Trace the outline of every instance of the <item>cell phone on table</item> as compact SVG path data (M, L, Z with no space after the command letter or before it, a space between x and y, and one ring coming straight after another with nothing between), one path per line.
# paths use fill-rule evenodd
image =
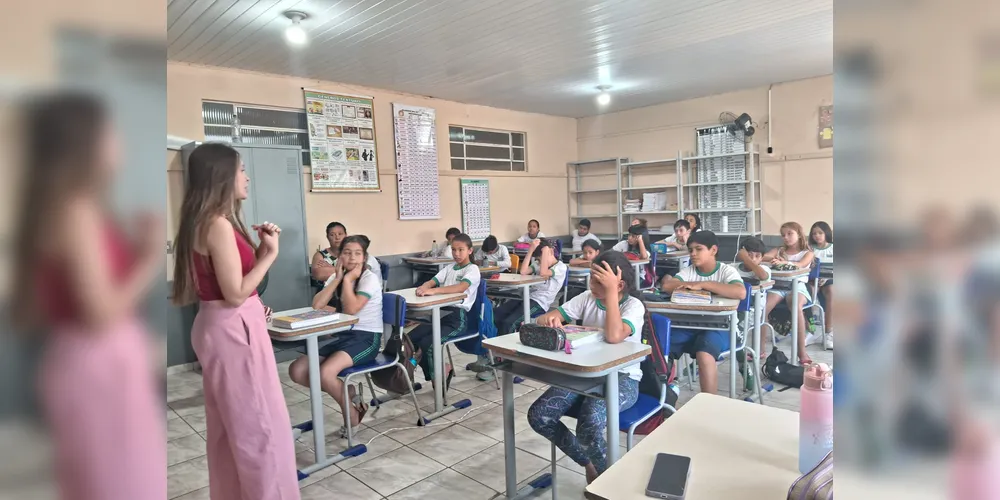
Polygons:
M687 457L663 453L658 453L654 465L645 493L650 497L671 500L683 500L686 490L686 484L690 474L691 458Z

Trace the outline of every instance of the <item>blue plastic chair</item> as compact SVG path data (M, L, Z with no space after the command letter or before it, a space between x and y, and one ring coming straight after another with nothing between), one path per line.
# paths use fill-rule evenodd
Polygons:
M481 345L483 338L480 333L479 324L483 315L483 301L488 300L486 295L487 285L487 280L481 278L477 291L477 295L470 312L474 314L467 318L466 331L460 336L443 342L449 361L454 370L455 365L450 349L450 345L455 344L460 351L469 354L478 355L483 349ZM487 349L486 353L490 360L491 368L498 391L500 389L499 384L495 369L492 367L493 363L492 355ZM445 398L444 402L447 406L447 386L443 394Z
M348 402L348 387L353 376L364 375L374 398L374 388L370 377L370 373L386 369L405 369L404 363L410 360L400 360L400 350L387 355L384 351L377 355L374 361L365 364L353 366L342 371L339 376L344 382L344 400ZM386 292L383 296L383 322L391 327L389 343L401 341L402 333L406 315L406 301L402 296ZM423 421L415 393L414 384L406 377L409 388L418 417L418 423ZM349 418L346 418L346 425L349 447L353 445ZM385 399L373 398L371 404L378 408L382 403L395 398L389 398ZM417 390L421 386L417 384Z
M652 278L650 286L639 288L642 290L655 289L657 286L657 276L656 272L657 258L657 252L648 252L650 256L650 262L647 266L646 273L652 273Z
M376 257L376 261L379 263L382 280L383 288L383 292L387 292L388 288L387 287L390 267L388 263L381 260Z
M668 386L668 375L658 375L660 386L660 395L659 399L640 393L637 401L632 407L619 413L619 429L627 433L626 448L629 452L633 444L634 433L636 428L650 418L664 409L669 409L673 414L677 411L674 407L666 403L666 391L670 390ZM671 323L668 317L658 314L651 314L652 321L651 330L658 340L665 358L669 358L670 352L670 327Z

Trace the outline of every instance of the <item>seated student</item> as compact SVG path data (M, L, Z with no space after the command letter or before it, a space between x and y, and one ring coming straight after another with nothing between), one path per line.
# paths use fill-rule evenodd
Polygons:
M693 233L698 231L702 229L701 224L700 216L695 213L689 213L684 216L684 220L686 220L689 224L689 233Z
M773 265L784 264L791 264L801 269L811 267L814 259L812 251L809 247L802 226L796 222L786 222L779 228L783 241L782 246L771 249L763 257L763 262ZM806 346L822 342L822 335L807 333L804 310L810 299L810 295L805 283L796 280L793 286L800 296L798 300L799 309L796 313L798 324L798 347L797 351L801 365L811 363L811 358L806 352ZM784 300L790 309L792 304L791 288L772 288L767 294L766 312L768 316L775 307Z
M679 250L683 250L687 249L687 239L690 234L690 223L684 219L679 219L673 224L674 234L658 242L666 244L668 248L668 251Z
M771 271L769 267L762 265L762 261L763 255L766 251L766 247L762 240L757 237L751 236L746 238L741 242L740 249L737 254L737 261L741 262L737 265L737 270L744 281L754 284L771 280ZM766 347L767 336L762 334L760 342L760 351L758 355L763 358L767 352ZM764 310L761 308L760 315L756 320L760 323L765 322Z
M518 238L517 242L522 243L529 243L538 238L542 238L546 236L540 232L540 225L538 221L534 219L530 219L528 223L527 228L528 232Z
M582 267L583 266L589 267L597 256L600 254L601 248L599 241L591 240L586 240L582 245L582 252L581 257L571 259L569 263L570 266Z
M321 388L338 402L344 415L350 415L352 428L356 429L369 407L363 402L349 405L355 394L353 387L349 387L349 401L343 399L343 383L338 377L340 372L355 365L369 363L379 354L383 329L382 310L382 282L365 264L369 245L368 238L362 235L351 235L342 240L336 267L322 290L315 295L312 306L316 310L329 306L338 311L358 317L359 321L348 331L336 335L333 341L320 348L319 355L322 359L320 367ZM302 355L289 366L289 376L297 383L308 388L309 382L307 356Z
M509 270L512 264L508 249L504 246L498 244L497 238L493 235L489 235L483 242L480 249L476 250L474 260L478 266L498 266L501 272Z
M545 277L547 281L529 287L530 299L530 313L534 316L547 312L562 289L568 269L565 263L556 258L552 241L545 239L537 239L532 242L528 252L531 258L525 258L520 265L519 273L526 276L535 275ZM494 310L494 320L497 327L498 335L502 335L516 332L524 320L523 305L521 300L509 300Z
M438 247L436 252L429 252L427 257L442 258L452 258L451 248L451 244L455 237L462 233L457 227L451 227L446 232L445 236L446 242Z
M556 328L580 319L582 326L602 327L606 343L612 344L627 342L640 343L645 311L644 305L636 296L634 270L625 256L621 252L609 251L599 255L593 265L589 289L558 308L538 318L535 323ZM607 468L607 444L606 439L607 409L603 399L585 397L562 388L550 387L528 409L528 420L532 429L552 442L585 470L588 484ZM619 371L619 407L622 412L634 405L638 398L638 387L643 373L637 363ZM582 404L578 416L575 436L560 420L569 409L582 400Z
M314 254L311 266L312 278L318 281L326 281L332 273L337 261L341 244L347 236L346 226L339 222L332 222L327 225L326 231L327 239L331 246L326 249L320 249ZM375 256L369 253L365 263L380 280L384 278L381 273L381 267Z
M463 302L450 309L453 313L441 316L441 338L442 342L465 333L467 325L466 318L475 301L481 277L479 268L469 260L473 251L472 239L467 235L460 233L451 240L451 251L456 264L442 269L430 280L422 284L415 292L417 296L425 296L463 292L467 295ZM420 324L409 334L416 350L414 356L423 370L426 380L432 380L434 364L432 343L433 341L432 326L428 324ZM452 367L445 365L445 371L447 375L446 388L454 374Z
M833 235L831 226L824 221L818 221L812 225L810 231L809 242L815 257L822 262L828 262L833 260ZM832 321L833 317L832 309L833 305L833 278L820 278L817 284L819 293L824 300L825 324L826 336L824 344L824 349L833 349Z
M599 246L601 242L600 239L594 234L590 233L591 225L591 221L588 219L583 219L579 221L577 228L577 234L574 235L572 241L572 251L581 251L583 243L590 240L596 241Z
M633 226L641 226L647 228L648 228L648 223L647 219L643 218L633 218L630 223L630 227Z
M743 281L736 269L717 260L718 246L717 236L712 232L703 230L692 234L688 239L688 247L690 252L692 265L682 269L673 277L665 276L662 282L662 290L669 293L679 289L698 290L705 290L721 297L741 300L745 298L746 292ZM682 328L671 328L671 354L677 356L686 353L694 357L698 365L701 392L716 393L718 388L716 364L723 352L731 349L729 330L690 330Z
M612 250L624 253L630 253L643 260L650 259L649 249L649 238L648 231L642 224L637 224L629 227L628 231L629 237L625 240L621 241L612 247ZM640 280L645 282L647 273L647 267L652 267L649 265L640 267Z

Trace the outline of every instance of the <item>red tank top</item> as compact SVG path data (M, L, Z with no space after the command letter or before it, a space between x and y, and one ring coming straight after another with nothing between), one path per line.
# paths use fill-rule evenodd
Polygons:
M38 277L39 281L37 301L46 317L56 323L64 323L79 319L79 304L76 298L78 294L72 289L67 276L67 268L66 263L43 258L40 267ZM112 222L105 223L102 235L102 254L107 264L107 268L111 274L111 280L114 285L120 284L126 280L134 264L135 257L131 244Z
M195 282L198 298L202 301L225 300L222 292L213 268L210 257L193 251L193 263L196 278ZM252 269L256 262L254 249L246 239L234 228L234 235L239 253L242 271L242 275L246 276ZM256 289L250 296L257 295Z

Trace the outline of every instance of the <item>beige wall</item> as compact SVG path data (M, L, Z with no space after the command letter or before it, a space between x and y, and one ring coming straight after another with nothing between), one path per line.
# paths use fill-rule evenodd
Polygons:
M577 123L574 119L505 110L330 82L172 63L168 63L168 134L198 140L203 140L201 105L203 99L294 108L304 108L302 87L374 96L379 170L382 193L310 193L308 175L304 178L306 217L310 247L325 246L324 227L332 220L342 221L352 233L367 234L372 240L372 251L379 255L419 251L429 247L433 239L442 240L446 229L452 226L461 227L459 200L459 177L490 179L492 231L502 240L515 238L524 231L528 219L537 218L544 231L557 234L567 233L565 164L577 158ZM392 101L436 109L440 183L441 220L401 222L398 217L391 111ZM527 133L527 173L463 172L451 171L448 145L448 128L450 124L518 131ZM183 193L182 167L176 152L167 152L169 210L168 226L173 232Z
M762 153L763 232L776 235L781 222L796 220L807 227L817 220L832 221L833 173L832 149L818 149L817 136L818 106L832 104L833 90L832 75L774 85L772 91L772 117L767 116L767 87L763 87L647 107L578 120L578 155L580 160L622 156L637 161L674 158L678 150L692 153L695 149L694 128L717 123L719 112L749 113L760 124L754 138ZM594 197L584 200L584 214L590 209L587 201L592 200L600 207L615 207L596 195L587 195ZM651 227L674 221L672 216L649 216ZM647 179L635 181L635 185L667 184L647 173ZM768 125L772 128L773 155L766 155Z

